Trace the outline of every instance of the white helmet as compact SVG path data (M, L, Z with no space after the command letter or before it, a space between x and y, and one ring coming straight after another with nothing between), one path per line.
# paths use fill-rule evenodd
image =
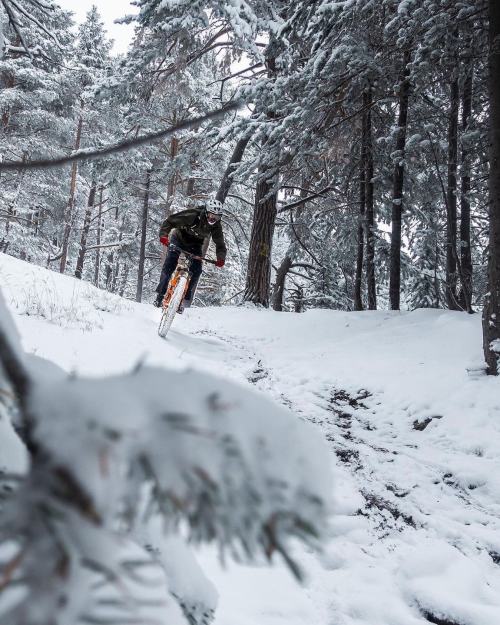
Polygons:
M219 201L215 199L208 199L205 206L207 212L209 212L215 215L217 215L221 216L222 214L223 208L223 204Z
M221 220L222 214L223 206L221 202L215 199L209 199L206 203L205 208L205 212L207 221L210 226L214 226L217 222Z

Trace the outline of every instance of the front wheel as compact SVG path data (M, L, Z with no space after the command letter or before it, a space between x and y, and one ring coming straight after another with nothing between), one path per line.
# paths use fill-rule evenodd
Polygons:
M166 336L171 326L176 313L182 301L186 289L187 279L185 276L181 276L178 281L170 300L167 308L163 309L163 312L158 331L159 336L163 338Z

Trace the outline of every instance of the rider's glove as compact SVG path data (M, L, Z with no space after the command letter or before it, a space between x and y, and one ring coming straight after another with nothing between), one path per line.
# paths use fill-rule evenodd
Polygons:
M169 244L169 240L168 236L160 236L160 243L163 245L168 246Z
M225 262L225 260L223 259L218 259L215 264L216 266L220 268L224 266Z

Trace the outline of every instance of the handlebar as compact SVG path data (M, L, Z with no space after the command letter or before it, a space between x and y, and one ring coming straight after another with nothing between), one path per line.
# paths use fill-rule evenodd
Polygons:
M212 259L204 257L199 256L192 253L188 252L180 247L173 244L169 244L168 248L170 249L171 248L177 250L181 252L187 256L193 259L199 260L205 262L215 265L216 261Z

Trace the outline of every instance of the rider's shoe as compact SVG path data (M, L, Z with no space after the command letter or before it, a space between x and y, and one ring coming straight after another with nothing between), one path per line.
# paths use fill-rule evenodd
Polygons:
M154 306L158 308L160 308L162 305L164 295L159 294L158 293L153 303Z

